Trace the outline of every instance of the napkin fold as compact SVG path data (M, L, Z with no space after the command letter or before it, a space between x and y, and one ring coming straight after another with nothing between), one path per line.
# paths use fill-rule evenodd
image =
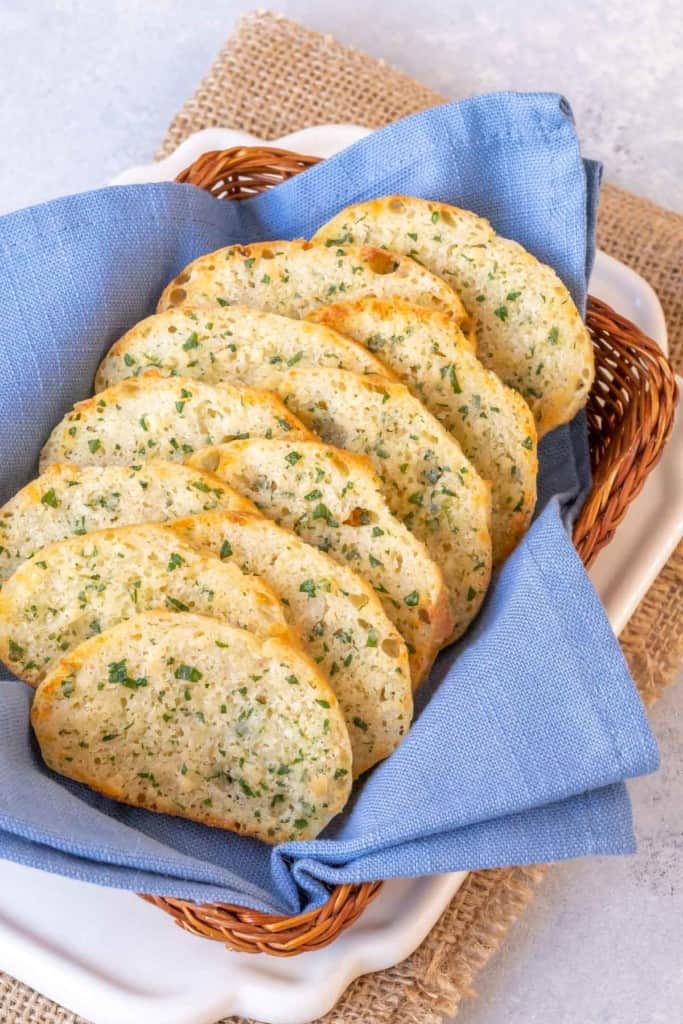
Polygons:
M0 683L0 857L109 886L203 901L227 901L271 912L294 913L324 901L330 884L633 850L634 843L625 778L654 770L658 755L623 657L567 532L591 481L583 415L543 440L540 453L539 512L528 534L497 575L481 615L464 640L441 655L428 682L418 693L415 725L400 748L356 785L350 804L317 840L269 847L255 840L115 803L49 771L41 760L28 723L32 691L7 675ZM309 235L342 206L381 194L400 192L451 202L487 216L501 234L516 239L557 270L582 309L593 255L599 164L582 161L568 104L556 94L497 94L435 108L393 124L274 190L242 203L223 203L188 185L166 184L105 189L44 204L0 219L0 500L4 501L35 473L37 453L52 426L74 402L90 394L95 368L112 341L150 311L166 282L195 256L226 244Z

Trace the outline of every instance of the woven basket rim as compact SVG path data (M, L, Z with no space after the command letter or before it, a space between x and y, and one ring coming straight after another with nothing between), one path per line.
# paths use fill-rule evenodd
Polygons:
M598 372L587 410L589 437L593 467L593 485L575 525L573 540L586 568L609 541L661 455L672 429L678 391L673 368L659 346L636 326L599 299L589 296L586 321L594 342ZM225 943L230 949L253 953L261 952L276 956L290 956L325 947L357 918L381 890L382 882L336 885L323 905L299 915L269 915L232 904L198 904L175 898L143 895L143 899L168 913L180 926L194 934ZM321 159L269 146L240 146L203 154L177 176L176 181L194 184L220 199L245 200L319 163Z

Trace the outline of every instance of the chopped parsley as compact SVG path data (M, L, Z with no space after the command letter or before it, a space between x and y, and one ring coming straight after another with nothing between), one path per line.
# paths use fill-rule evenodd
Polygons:
M41 497L41 503L53 508L56 508L59 504L54 488L50 488L49 490L44 493Z
M26 653L24 647L16 642L14 639L10 638L9 643L9 659L14 662L20 661L24 658Z
M182 663L175 671L173 676L177 679L193 682L198 682L203 676L202 672L195 667Z
M108 681L111 683L117 683L134 690L148 686L148 681L146 677L140 677L134 678L128 675L127 662L125 659L118 662L113 662L109 664L109 672Z
M327 239L325 242L325 246L329 248L335 246L347 244L352 242L352 236L348 230L342 235L337 238Z

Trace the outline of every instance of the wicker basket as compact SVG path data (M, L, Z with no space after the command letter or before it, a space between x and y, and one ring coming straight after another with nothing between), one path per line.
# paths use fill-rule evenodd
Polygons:
M589 566L599 551L609 542L626 511L660 457L672 427L677 391L673 370L658 346L635 326L598 299L588 297L587 324L593 340L596 362L596 380L588 399L587 412L594 483L573 531L575 545L585 565ZM295 917L269 915L228 904L198 905L174 898L142 897L170 914L180 926L194 934L225 943L231 949L286 957L324 947L355 921L381 888L381 883L336 886L324 906ZM272 148L243 147L206 153L175 180L195 184L219 198L241 201L296 175L319 161L315 158Z

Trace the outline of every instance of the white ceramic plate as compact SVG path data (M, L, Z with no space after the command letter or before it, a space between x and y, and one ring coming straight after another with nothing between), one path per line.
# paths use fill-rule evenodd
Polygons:
M213 1024L226 1015L242 1015L275 1024L305 1024L330 1009L353 979L362 974L383 969L407 957L423 940L467 875L460 873L389 882L357 923L326 949L285 960L228 952L218 944L190 936L173 925L168 917L129 893L105 889L0 861L0 968L96 1024ZM591 573L616 633L620 631L683 532L683 425L681 417L663 460L632 507L612 544L599 556ZM655 294L643 279L607 255L599 252L589 288L666 348L665 320ZM243 144L260 144L264 141L239 132L212 128L191 137L167 160L121 174L112 185L170 179L205 151ZM326 126L297 132L271 144L320 156L331 155L369 132L354 126Z
M0 968L96 1024L211 1024L233 1014L277 1024L303 1024L327 1012L355 977L391 966L410 954L427 934L464 879L465 873L437 876L430 879L399 880L388 884L356 924L326 949L288 959L228 952L222 945L192 936L175 926L167 916L134 895L67 879L0 861Z

